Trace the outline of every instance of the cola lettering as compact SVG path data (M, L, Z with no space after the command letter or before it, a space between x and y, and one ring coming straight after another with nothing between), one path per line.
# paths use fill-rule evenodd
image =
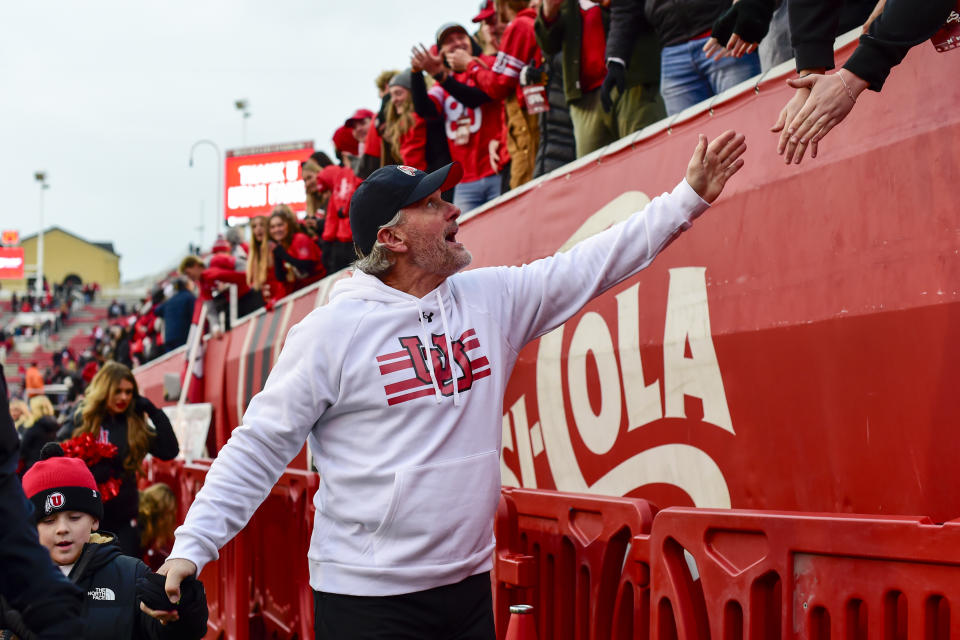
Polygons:
M617 295L617 315L615 325L598 312L590 311L540 338L536 364L536 400L539 422L528 425L526 395L521 396L503 417L503 447L517 453L520 474L503 464L503 483L538 487L533 458L544 452L557 490L622 496L643 485L663 482L683 489L698 507L730 507L730 496L723 474L713 459L699 448L683 443L662 445L638 453L610 469L590 485L585 480L570 432L574 428L590 453L600 455L610 452L625 433L665 418L685 418L684 397L697 397L703 405L703 421L734 434L720 369L712 339L704 268L700 267L671 268L662 348L663 374L661 402L661 379L646 381L640 350L639 318L640 288L637 283ZM599 411L594 411L587 393L587 354L591 352L598 373L600 393ZM564 354L563 338L566 331L574 332ZM561 361L567 361L567 380L563 379ZM570 424L563 400L566 393L570 410ZM621 428L624 412L627 418L625 430ZM611 325L616 329L616 345Z

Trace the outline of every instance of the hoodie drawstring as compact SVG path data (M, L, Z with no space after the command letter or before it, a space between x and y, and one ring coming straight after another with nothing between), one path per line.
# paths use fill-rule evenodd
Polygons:
M447 356L447 365L450 372L453 389L454 405L459 407L458 377L454 368L454 357L449 327L448 327L444 304L439 290L436 290L436 296L440 311L444 334L446 338Z
M433 366L432 359L432 342L429 335L426 331L425 324L423 320L423 311L420 305L419 300L415 300L418 314L418 321L420 328L420 338L423 343L425 352L425 359L431 378L435 392L436 400L438 404L442 402L442 395Z

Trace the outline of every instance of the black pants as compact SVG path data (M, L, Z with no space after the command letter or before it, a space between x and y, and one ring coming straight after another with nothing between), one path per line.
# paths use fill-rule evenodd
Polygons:
M370 597L314 592L315 608L315 639L320 640L495 640L490 574L486 572L469 577L458 583L413 593L394 596Z

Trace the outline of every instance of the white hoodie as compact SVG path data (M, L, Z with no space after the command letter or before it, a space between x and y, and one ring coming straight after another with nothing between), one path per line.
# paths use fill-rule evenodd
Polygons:
M519 267L480 268L452 276L432 292L419 299L383 284L378 278L359 272L335 285L329 304L313 311L291 331L262 392L252 399L242 422L218 456L177 534L171 556L192 560L200 570L244 526L308 437L321 477L315 498L316 514L309 554L310 584L315 590L354 595L379 596L413 592L453 583L492 568L493 520L500 493L501 414L504 391L519 351L528 342L562 324L591 299L648 265L662 248L708 206L685 181L629 219L576 245L572 250ZM453 384L447 355L451 353L457 384ZM422 346L430 342L432 358L426 360Z

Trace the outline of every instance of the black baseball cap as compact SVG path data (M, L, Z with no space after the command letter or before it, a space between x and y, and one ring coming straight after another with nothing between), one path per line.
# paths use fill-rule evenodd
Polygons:
M462 179L463 169L457 161L429 173L404 165L387 165L376 170L359 185L351 198L349 218L354 244L364 256L372 250L380 227L389 222L399 210L423 199L438 190L444 191L456 185Z

